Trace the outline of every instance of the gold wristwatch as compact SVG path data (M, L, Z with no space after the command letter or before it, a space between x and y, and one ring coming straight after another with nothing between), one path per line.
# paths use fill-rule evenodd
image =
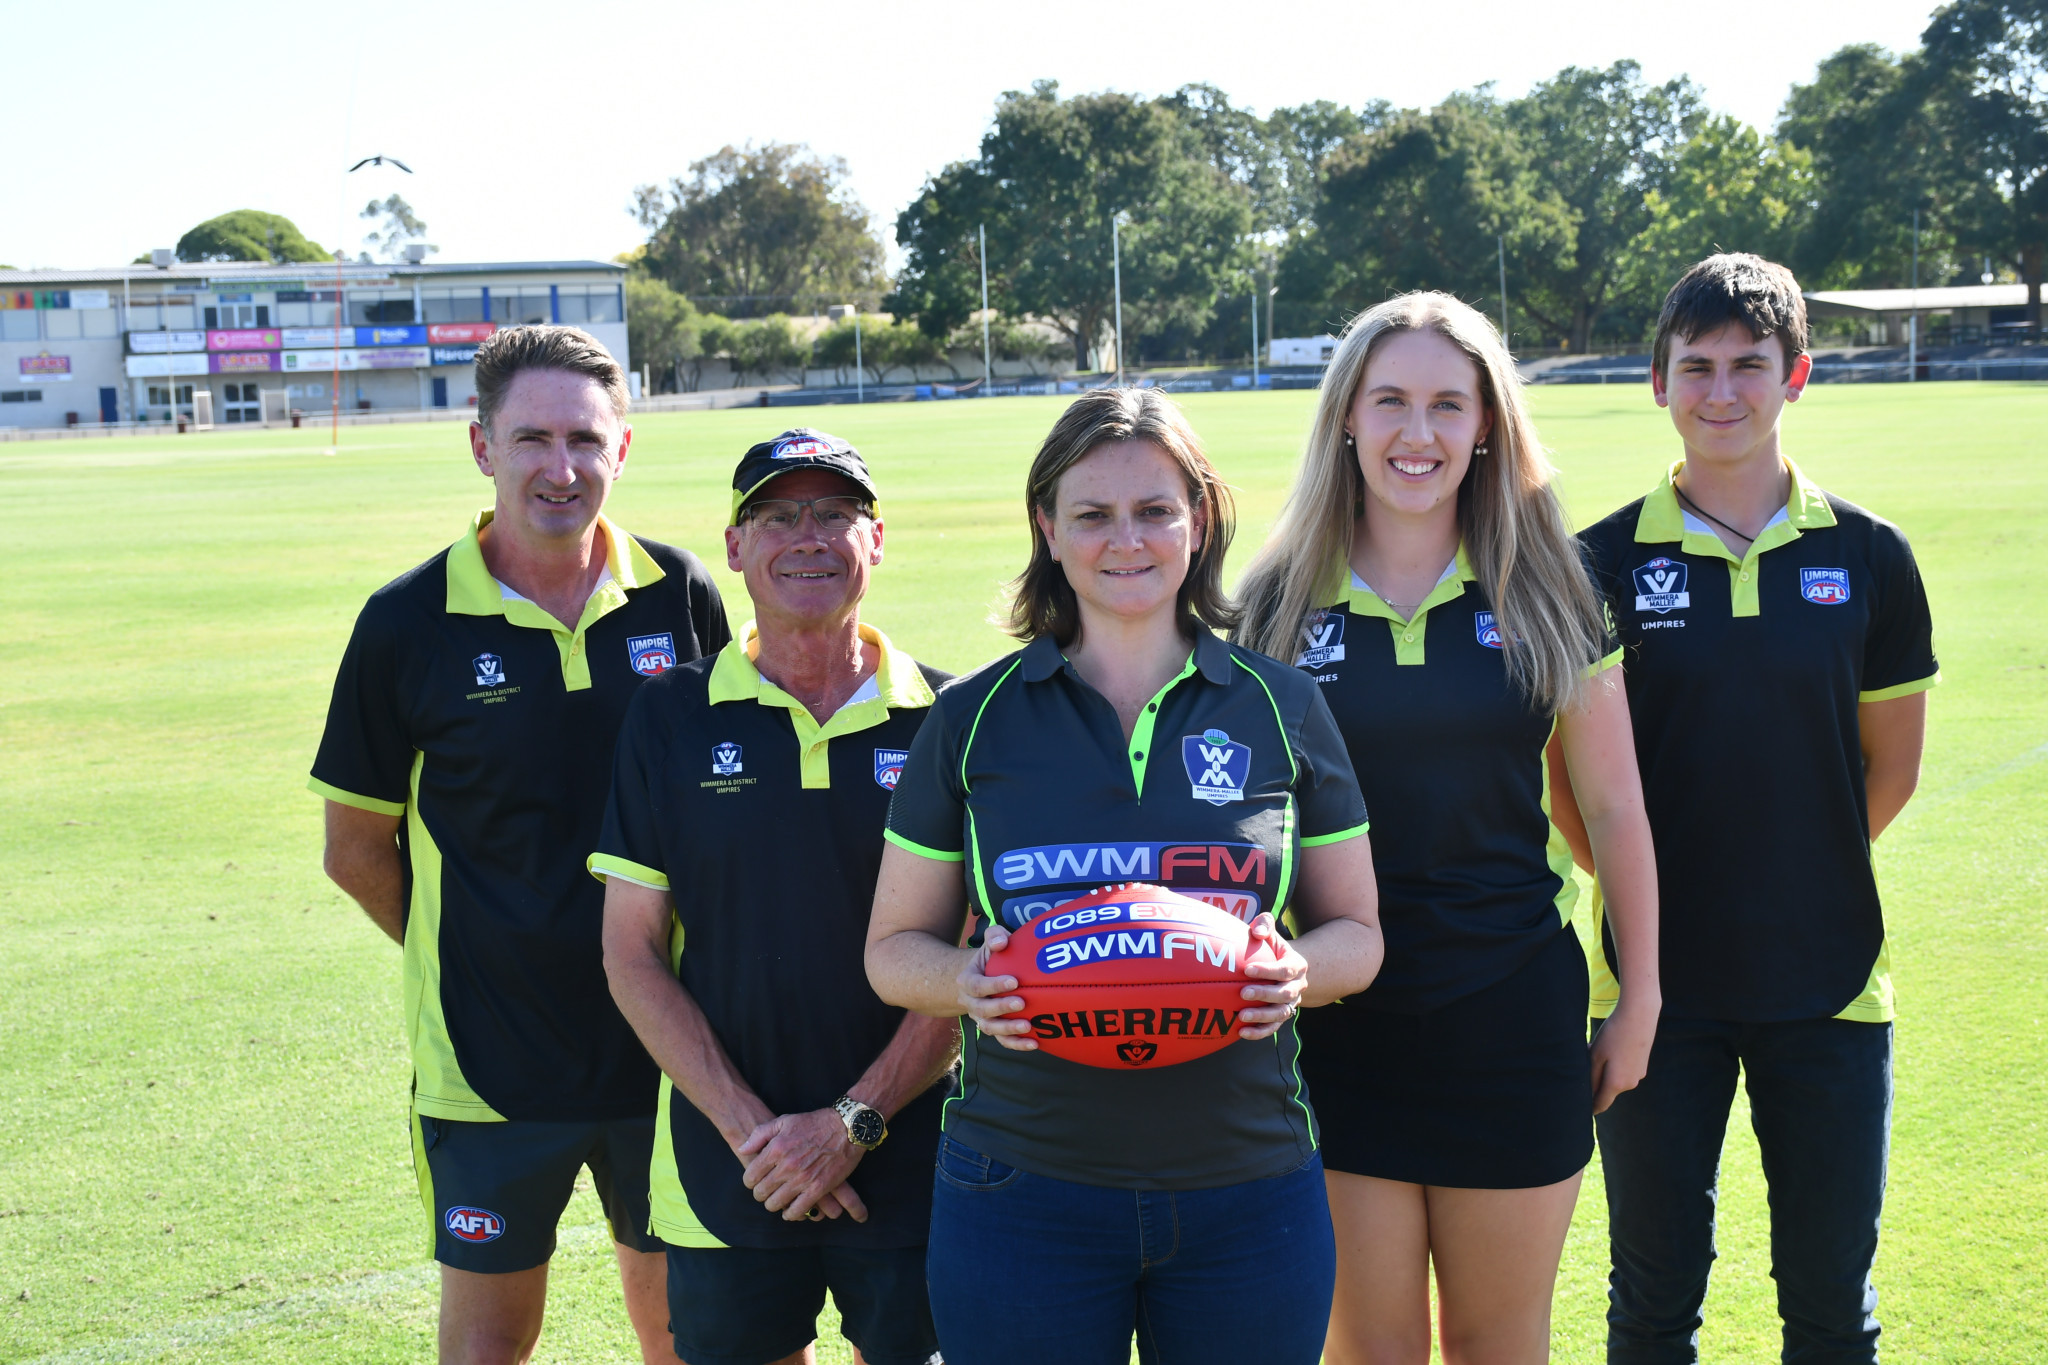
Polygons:
M873 1108L848 1096L841 1096L831 1106L844 1123L849 1141L865 1150L874 1150L887 1138L888 1130L883 1115Z

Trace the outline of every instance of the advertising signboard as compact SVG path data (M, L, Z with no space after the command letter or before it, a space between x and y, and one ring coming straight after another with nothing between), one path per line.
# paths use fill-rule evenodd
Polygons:
M280 370L280 353L267 351L210 353L210 373L221 374L266 373Z
M187 354L131 355L126 358L126 374L132 378L148 378L203 375L209 373L209 355L202 353Z
M110 292L106 290L71 290L70 295L70 306L74 309L103 309L111 306Z
M272 350L281 348L281 335L279 329L243 329L239 330L211 330L206 333L207 350L212 351Z
M205 351L207 338L202 331L132 331L127 334L130 353L138 354L162 354L171 352Z
M44 351L36 355L19 357L19 374L22 379L40 382L68 381L73 378L71 371L71 358L67 355L55 355Z
M339 328L330 325L323 327L285 328L279 331L282 348L288 350L334 347L338 332L343 343L353 344L356 328L345 325Z
M447 345L459 345L482 342L496 330L498 324L490 322L468 322L470 323L428 324L426 340L432 343Z
M393 325L389 326L360 326L355 329L354 342L359 347L380 347L424 344L428 341L427 328L416 325Z
M336 352L332 350L287 350L282 353L282 369L287 372L328 372L338 368L345 371L357 369L356 352L350 348L340 351L338 367L336 360Z
M430 348L432 364L437 366L447 365L473 364L479 347L476 345L462 345L448 346L438 345Z
M408 368L424 368L432 363L429 348L424 346L357 349L345 349L340 352L338 368L345 371ZM282 369L287 372L317 373L336 369L336 356L333 350L287 350L282 357Z

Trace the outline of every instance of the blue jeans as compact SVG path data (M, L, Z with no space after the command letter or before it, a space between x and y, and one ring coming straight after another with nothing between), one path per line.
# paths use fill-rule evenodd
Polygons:
M1890 1025L1827 1019L1757 1024L1664 1018L1660 1023L1644 1083L1619 1097L1597 1122L1609 1210L1611 1265L1608 1365L1689 1365L1698 1360L1698 1330L1712 1260L1719 1160L1739 1069L1744 1077L1769 1195L1772 1258L1786 1365L1869 1365L1877 1360L1876 1294L1870 1279L1885 1188L1892 1089Z
M940 1140L927 1271L934 1317L946 1365L1127 1365L1134 1331L1143 1365L1317 1365L1324 1344L1335 1279L1334 1239L1319 1156L1284 1176L1197 1191L1145 1191L1074 1183L1016 1170L948 1137Z

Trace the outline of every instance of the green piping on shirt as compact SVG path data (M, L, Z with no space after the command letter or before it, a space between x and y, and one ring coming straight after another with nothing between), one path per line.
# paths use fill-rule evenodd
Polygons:
M945 862L961 862L965 856L964 852L947 852L931 848L908 839L893 830L884 829L884 837L886 841L924 858Z
M1366 822L1342 831L1320 836L1305 836L1299 841L1303 848L1326 846L1368 834L1370 824Z
M1195 656L1192 651L1179 672L1156 692L1140 713L1129 741L1129 758L1135 796L1142 805L1145 776L1151 752L1155 722L1160 703L1166 694L1196 670Z

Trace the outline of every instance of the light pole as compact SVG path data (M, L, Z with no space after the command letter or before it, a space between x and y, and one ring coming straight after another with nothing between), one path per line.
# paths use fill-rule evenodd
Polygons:
M857 404L864 404L864 380L861 327L858 306L856 302L853 315L856 339L856 374Z
M986 254L985 225L978 225L978 250L980 269L982 325L984 348L984 385L983 396L987 396L987 392L992 383L992 368Z
M1913 236L1911 312L1909 316L1909 364L1908 383L1917 382L1917 300L1920 235L1920 210L1916 207L1913 217Z
M1504 242L1504 236L1497 236L1497 245L1500 287L1501 323L1501 335L1504 345L1507 344L1509 332L1508 327L1508 310L1506 288Z
M1121 344L1120 222L1123 212L1119 210L1112 218L1113 249L1114 313L1114 331L1113 338L1115 359L1116 381L1119 387L1124 384L1124 368Z
M1249 298L1251 318L1252 374L1251 384L1254 391L1258 387L1259 371L1258 329L1257 306L1259 299L1255 281L1254 288Z

